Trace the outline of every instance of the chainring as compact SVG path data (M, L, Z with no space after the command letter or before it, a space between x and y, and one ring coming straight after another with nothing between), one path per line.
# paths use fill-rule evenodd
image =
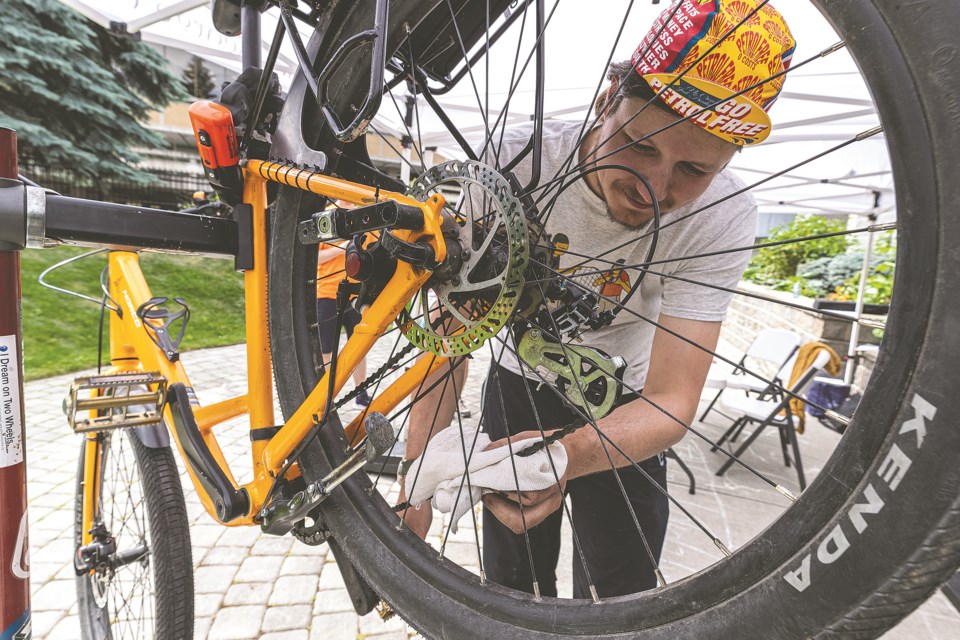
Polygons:
M436 270L444 276L427 284L409 306L401 328L408 340L422 350L446 357L467 355L498 333L512 316L524 287L524 274L529 261L527 226L521 202L513 193L508 181L491 167L476 161L451 161L431 167L414 182L407 194L423 202L438 191L441 185L459 187L462 194L457 206L445 208L445 218L451 222L444 234L449 253L457 261ZM436 305L431 308L430 291L435 295L441 311L448 312L458 323L447 333L439 332L428 319L438 311ZM421 308L419 314L414 312L418 302Z

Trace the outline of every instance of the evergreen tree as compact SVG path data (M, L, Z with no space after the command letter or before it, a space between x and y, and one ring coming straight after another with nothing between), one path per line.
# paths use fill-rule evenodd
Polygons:
M215 87L215 83L209 71L203 63L200 57L194 56L183 72L183 85L185 90L189 95L199 99L204 99L209 98L214 91Z
M96 179L148 180L150 176L134 167L140 158L130 148L163 146L164 139L144 126L150 112L185 96L177 77L168 71L164 57L133 38L108 32L55 0L5 0L0 3L0 119L0 125L16 129L21 163L67 168Z

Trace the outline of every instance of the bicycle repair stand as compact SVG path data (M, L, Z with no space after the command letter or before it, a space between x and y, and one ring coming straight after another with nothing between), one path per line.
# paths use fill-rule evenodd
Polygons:
M0 241L0 640L28 640L31 635L26 468L25 463L25 433L20 305L21 296L19 251L24 247ZM18 180L17 146L15 131L0 127L0 183Z

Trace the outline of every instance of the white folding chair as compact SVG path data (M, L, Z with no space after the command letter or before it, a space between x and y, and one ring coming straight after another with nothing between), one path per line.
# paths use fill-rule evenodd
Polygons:
M758 423L756 429L724 463L715 474L719 476L724 474L734 461L739 458L768 425L775 427L779 430L781 448L786 466L790 466L791 462L787 447L791 448L801 491L805 489L806 485L796 431L799 419L792 411L789 403L793 396L802 396L807 387L812 381L816 374L826 366L830 358L830 353L822 349L813 361L789 389L790 394L782 394L778 400L767 400L745 396L733 395L724 397L721 402L724 409L735 415L739 416L735 422L724 434L712 449L714 451L729 439L733 442L744 426L750 423Z
M748 395L753 392L762 398L768 395L776 395L776 385L783 386L784 382L792 369L792 359L800 344L801 339L799 335L791 331L775 329L765 329L758 334L733 371L726 374L716 367L711 367L704 387L719 389L716 394L700 417L700 421L703 421L726 389L742 390ZM772 380L768 381L752 374L765 374L775 370Z

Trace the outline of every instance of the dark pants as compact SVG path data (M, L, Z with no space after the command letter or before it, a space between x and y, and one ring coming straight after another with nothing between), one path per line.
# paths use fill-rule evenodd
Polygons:
M568 481L566 490L570 496L573 527L580 549L573 545L574 598L590 598L589 584L594 584L601 598L639 592L657 586L654 568L613 470ZM518 432L539 428L527 393L532 394L541 426L548 429L572 423L577 415L560 401L556 393L545 386L538 391L536 381L528 381L505 369L493 366L488 376L484 398L484 430L493 441ZM483 523L483 559L486 576L494 582L520 591L533 592L530 558L524 536L512 532L485 508ZM616 469L653 556L658 562L664 541L669 511L668 499L639 471L633 466ZM536 578L542 595L557 596L556 569L559 555L561 523L566 517L562 507L528 532ZM666 460L660 455L638 463L661 487L666 488ZM580 558L580 550L585 558L589 581Z
M339 337L336 333L336 319L337 311L335 299L317 298L317 311L319 331L322 353L332 353L338 350ZM342 325L349 339L360 319L360 314L350 305L344 312Z

